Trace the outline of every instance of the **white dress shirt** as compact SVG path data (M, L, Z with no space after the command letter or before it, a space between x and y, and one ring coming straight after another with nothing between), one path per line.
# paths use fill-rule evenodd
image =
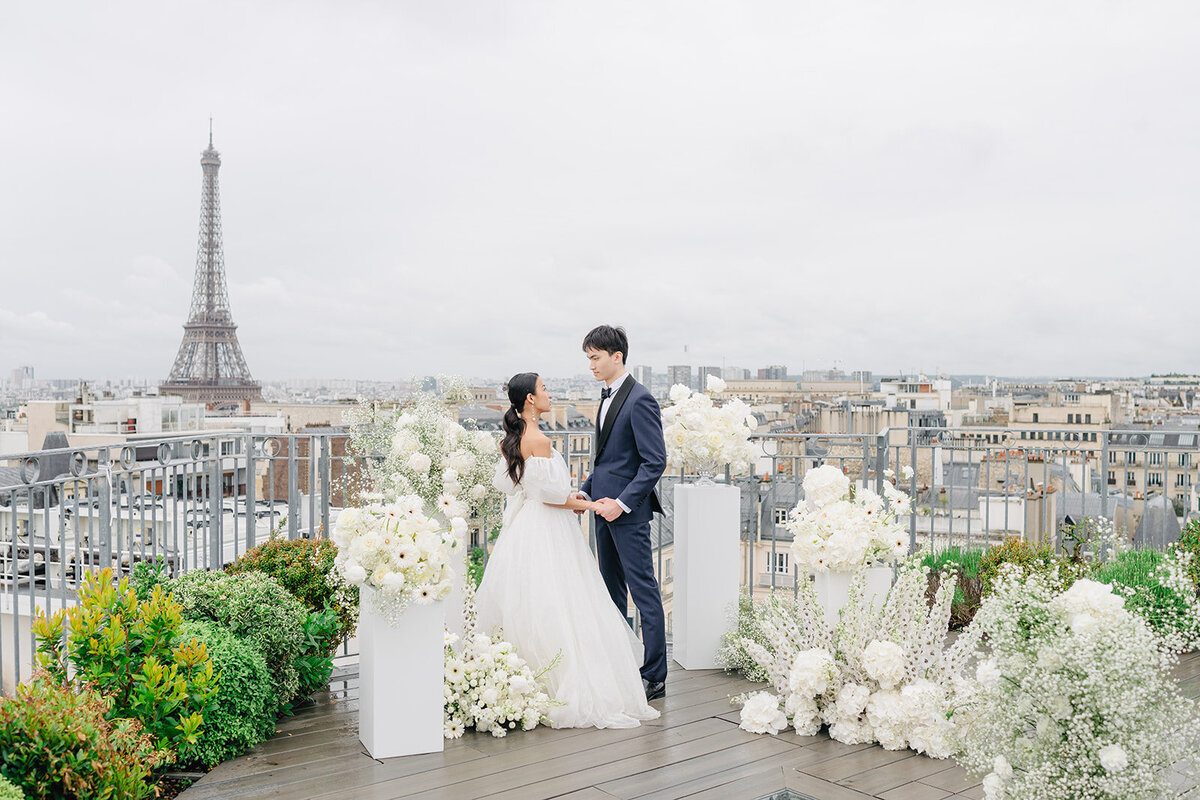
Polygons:
M625 381L631 377L627 371L618 378L608 387L611 391L610 397L602 399L599 414L597 430L597 436L604 425L614 401L617 392ZM630 513L630 509L621 501L617 498L613 498L625 513Z

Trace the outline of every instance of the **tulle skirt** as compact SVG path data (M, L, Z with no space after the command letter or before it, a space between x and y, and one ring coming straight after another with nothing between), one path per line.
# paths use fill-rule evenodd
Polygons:
M646 701L639 669L643 656L642 645L612 601L574 513L529 500L499 536L477 594L479 630L490 633L499 628L536 673L561 653L559 664L544 676L550 696L562 704L553 706L549 713L553 727L627 728L660 716Z

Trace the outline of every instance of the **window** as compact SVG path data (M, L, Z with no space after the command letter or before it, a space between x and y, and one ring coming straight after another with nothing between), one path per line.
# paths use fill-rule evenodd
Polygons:
M779 574L790 574L789 555L787 551L781 552L777 552L773 553L768 553L768 560L769 570Z
M1033 418L1033 422L1035 423L1039 422L1039 414L1035 411L1032 416Z
M1178 473L1176 476L1175 487L1182 487L1186 485L1186 475L1182 473Z
M1085 420L1086 424L1091 424L1092 420L1092 415L1090 414L1086 414L1085 416Z
M1135 475L1135 471L1126 471L1126 475L1127 485L1132 486L1136 485Z
M1114 465L1117 461L1117 455L1116 451L1109 451L1109 463Z
M1190 466L1190 453L1180 453L1178 458L1178 462L1181 467L1186 467Z
M789 508L776 506L774 509L774 521L775 525L780 526L784 525L787 521L790 510Z
M1163 452L1151 452L1149 455L1149 466L1161 466L1163 459Z
M1148 486L1162 486L1162 479L1163 477L1161 472L1150 472L1148 475Z
M1130 464L1136 463L1137 459L1136 456L1137 456L1136 452L1132 451L1126 451L1125 456L1125 463Z
M1108 485L1115 485L1116 483L1115 471L1110 470L1108 473Z

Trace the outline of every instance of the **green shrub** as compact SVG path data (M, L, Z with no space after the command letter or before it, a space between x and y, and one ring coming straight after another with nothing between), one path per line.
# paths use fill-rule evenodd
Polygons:
M0 775L0 800L26 800L25 795L18 786L14 784L2 775Z
M303 650L305 612L303 606L274 579L262 572L254 571L233 575L217 572L194 570L171 582L171 593L183 608L184 617L192 620L216 622L255 646L263 656L275 687L275 699L278 707L286 706L297 694L300 682L295 663Z
M288 539L276 537L254 548L226 567L227 573L236 574L255 570L268 574L276 580L311 612L322 613L328 607L334 610L338 624L322 636L319 649L327 655L332 655L340 643L354 632L357 623L358 587L343 586L335 587L329 579L337 553L336 545L325 539Z
M951 609L950 625L951 629L962 629L972 621L981 604L982 581L979 574L981 561L985 551L981 549L966 549L954 546L937 553L926 553L920 562L929 569L927 595L928 602L932 605L941 579L941 573L952 566L957 578Z
M1024 542L1020 537L1011 537L999 546L990 548L983 554L979 564L980 592L983 597L989 595L997 578L1002 564L1015 564L1023 576L1035 573L1045 574L1056 571L1060 589L1065 590L1078 578L1088 574L1092 567L1085 561L1076 561L1056 555L1053 546L1046 544L1036 545Z
M1200 594L1200 518L1192 518L1181 532L1178 541L1171 547L1181 553L1191 553L1190 562L1187 566L1187 573L1194 587Z
M161 586L166 590L171 580L168 573L165 560L160 556L156 561L140 561L134 564L130 571L129 579L131 587L135 592L139 600L144 602L149 599L155 586Z
M169 755L156 747L154 740L135 719L111 718L111 700L88 686L78 691L45 673L37 673L30 682L17 686L16 697L0 699L0 772L21 789L29 800L47 800L97 798L129 798L133 800L150 796L154 790L148 780L152 770L165 761Z
M253 645L239 639L223 627L212 622L185 621L181 629L185 636L194 637L204 643L220 676L220 685L212 705L205 715L204 729L197 742L184 750L179 758L186 763L210 767L239 755L270 736L274 730L275 714L274 685L263 657Z
M78 685L90 683L112 699L111 717L138 719L161 748L172 750L197 740L207 707L218 686L212 663L203 644L193 639L185 642L179 632L182 619L180 605L156 586L146 602L139 602L127 579L113 586L111 569L88 573L79 592L79 605L56 612L51 618L40 613L33 623L39 665L61 683Z
M1167 649L1182 651L1194 649L1200 642L1200 608L1190 579L1174 553L1167 555L1153 550L1131 550L1119 554L1097 570L1096 580L1112 585L1115 592L1124 596L1126 608L1142 617Z
M336 611L329 606L322 610L308 614L304 622L303 631L304 639L302 652L295 662L300 686L296 699L307 698L315 692L327 688L333 668L333 657L324 650L324 644L339 629L339 621Z

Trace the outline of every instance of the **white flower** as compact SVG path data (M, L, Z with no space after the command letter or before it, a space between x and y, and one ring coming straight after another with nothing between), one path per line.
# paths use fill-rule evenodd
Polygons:
M367 575L366 569L359 564L355 563L348 565L344 572L345 577L348 582L354 585L360 585L365 582Z
M463 536L467 531L467 524L465 519L460 516L457 516L451 519L451 532L456 536Z
M846 718L857 718L865 709L870 697L870 691L868 687L848 681L839 690L836 697L836 705L838 716Z
M669 391L669 396L672 402L677 404L681 402L691 394L691 390L686 386L682 384L674 384Z
M985 800L997 800L1003 796L1003 792L1004 780L994 772L985 776L982 782Z
M779 707L779 697L764 691L749 694L743 705L740 714L740 728L748 732L758 734L767 733L773 735L787 727L787 718Z
M907 481L911 479L914 473L913 468L909 465L904 465L901 469L901 473L904 480Z
M904 672L904 663L903 650L897 645L891 642L874 640L864 648L861 661L864 670L871 679L877 681L882 689L888 690L893 688L902 680Z
M485 486L481 484L477 484L470 490L468 494L472 501L477 502L481 501L486 496L487 490Z
M794 657L789 679L789 689L792 694L807 698L823 694L836 674L832 656L825 649L813 648L799 653Z
M714 375L710 374L706 376L706 391L710 393L720 393L726 391L727 385L724 380Z
M839 469L830 465L823 465L807 472L804 477L803 486L804 497L810 508L819 508L838 501L849 493L850 482L848 477Z
M979 663L976 669L976 678L979 683L987 688L993 688L999 685L1002 675L996 663L993 659L988 659Z
M1001 777L1005 781L1012 777L1013 771L1009 762L1004 755L998 755L995 759L993 765L993 772Z
M896 473L892 468L888 468L884 470L883 474L885 478L890 480L895 478Z
M449 647L453 646L458 640L459 636L449 631L444 631L444 646Z
M512 693L518 695L522 695L528 693L533 687L530 681L522 675L518 674L513 676L509 679L509 687Z
M432 466L432 461L429 456L421 452L411 453L406 462L407 467L414 472L418 474L427 474Z
M1101 748L1098 752L1098 756L1102 767L1109 772L1118 772L1125 769L1128 765L1128 759L1124 748L1117 744L1112 744Z
M1077 632L1085 632L1093 629L1096 625L1110 622L1124 615L1124 599L1121 595L1114 593L1110 585L1084 578L1076 581L1054 601L1054 605L1070 622L1071 628ZM1075 621L1081 614L1091 617L1092 621L1085 620Z

